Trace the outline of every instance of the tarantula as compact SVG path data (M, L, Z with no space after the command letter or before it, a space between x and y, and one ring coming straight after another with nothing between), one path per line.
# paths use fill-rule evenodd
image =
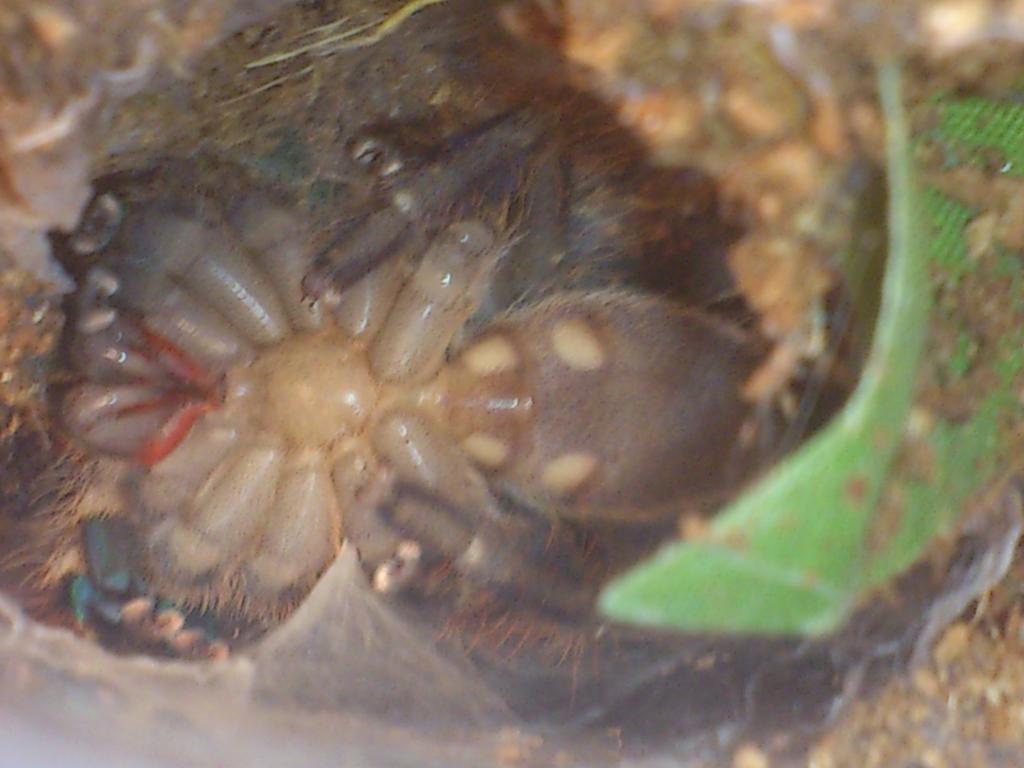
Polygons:
M551 176L531 170L523 158L538 157L538 134L506 115L417 156L405 153L377 132L351 143L352 158L370 175L376 204L325 249L318 248L302 215L256 189L228 204L151 199L127 214L118 234L83 280L69 345L78 380L60 399L60 418L71 435L102 460L82 503L132 521L145 580L155 591L182 603L237 609L250 616L280 615L305 593L334 558L344 538L356 544L378 590L396 591L415 579L420 563L441 557L470 578L532 590L543 602L559 599L519 543L549 520L618 525L670 515L682 502L723 495L753 466L738 436L752 414L738 390L763 357L763 344L729 324L662 298L617 289L599 292L555 291L540 301L503 309L509 264L547 210L535 203L515 209L510 201L551 197L523 186Z

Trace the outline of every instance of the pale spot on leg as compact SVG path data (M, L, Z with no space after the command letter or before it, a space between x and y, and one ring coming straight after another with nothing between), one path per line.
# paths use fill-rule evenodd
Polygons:
M110 307L95 307L82 313L78 319L76 327L79 332L83 334L96 334L107 329L114 323L117 318L117 311Z
M184 628L185 622L185 616L178 610L173 608L169 608L160 611L155 618L155 625L158 632L163 638L172 638Z
M398 546L393 556L375 570L372 581L373 587L376 592L387 594L397 592L409 584L417 576L422 556L422 548L417 542L410 540L403 540Z
M462 447L470 457L478 463L490 469L495 469L504 464L509 455L509 445L495 436L479 432L471 434L462 441Z
M558 357L567 365L575 370L590 371L598 370L605 364L606 358L603 346L594 331L585 321L578 319L567 319L555 324L551 331L551 342Z
M201 648L205 642L206 638L204 630L196 628L189 628L180 631L168 639L169 644L177 654L186 655L195 653Z
M122 622L131 625L138 625L152 614L154 607L154 602L152 598L146 597L137 597L127 602L121 607L120 616Z
M219 640L215 640L208 645L206 652L206 656L209 660L216 661L225 661L230 655L230 651L227 644Z
M480 376L488 376L516 369L519 363L519 356L513 344L505 336L494 335L468 348L462 356L462 361L472 372Z
M109 298L120 290L121 283L118 277L108 269L101 267L93 267L88 273L86 278L89 286L93 288L98 295Z
M551 493L559 496L567 495L576 491L590 478L597 466L597 457L587 453L567 453L555 459L542 471L541 482L545 489Z

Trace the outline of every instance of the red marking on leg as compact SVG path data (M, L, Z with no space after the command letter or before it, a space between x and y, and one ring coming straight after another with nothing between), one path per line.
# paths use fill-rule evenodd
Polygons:
M205 391L212 389L217 381L199 364L172 342L161 335L151 330L143 324L140 326L146 346L141 352L160 365L175 378L193 385Z
M162 424L158 432L144 444L135 458L146 467L151 468L169 455L187 436L198 419L205 413L213 409L213 405L208 401L191 401L186 403Z
M183 441L199 418L219 404L218 380L170 340L147 327L141 318L132 316L129 320L140 336L131 346L147 359L161 367L177 384L151 400L119 411L117 416L142 413L169 406L174 407L171 415L142 446L133 457L146 467L152 467L166 457Z
M151 400L124 407L115 412L115 419L125 415L131 415L150 412L164 407L170 405L176 405L183 404L189 401L188 397L179 392L171 391L167 391L154 398Z

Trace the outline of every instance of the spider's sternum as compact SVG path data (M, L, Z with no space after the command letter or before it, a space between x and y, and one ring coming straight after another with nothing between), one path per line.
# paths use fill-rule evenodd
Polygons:
M297 334L261 353L248 372L253 383L254 415L262 425L285 436L293 445L312 448L325 445L342 438L360 433L377 406L380 387L371 374L364 350L333 329L320 332Z

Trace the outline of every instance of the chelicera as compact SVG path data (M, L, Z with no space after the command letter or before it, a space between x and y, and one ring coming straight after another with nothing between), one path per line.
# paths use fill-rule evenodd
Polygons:
M739 437L752 412L738 392L764 355L762 343L722 321L658 297L623 290L552 292L542 300L503 308L499 295L518 242L550 212L509 202L547 194L528 188L539 177L524 159L538 157L537 132L523 130L516 117L504 116L413 159L375 133L352 141L353 158L370 176L376 203L323 249L300 214L257 190L226 204L210 199L187 205L157 198L128 211L120 231L83 280L69 343L78 379L59 402L62 424L102 463L102 491L85 495L134 527L144 581L154 590L184 604L236 610L249 617L286 613L331 563L345 538L356 545L376 588L387 593L414 583L424 563L443 560L467 578L534 592L542 603L576 599L571 578L559 596L524 553L546 548L518 546L557 521L618 526L670 516L685 502L720 496L751 470Z

